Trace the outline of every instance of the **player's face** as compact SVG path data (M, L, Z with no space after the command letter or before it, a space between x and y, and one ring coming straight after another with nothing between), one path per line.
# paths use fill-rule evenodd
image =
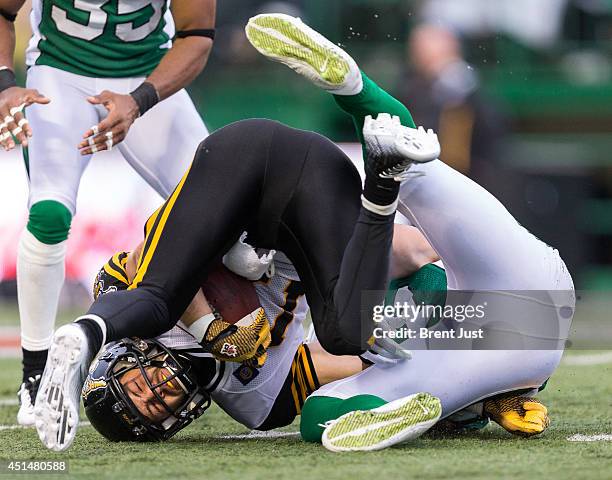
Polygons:
M130 398L139 412L154 423L158 423L171 416L154 394L149 387L139 368L134 368L123 375L120 380L125 392ZM175 378L163 384L156 390L166 404L171 410L175 410L185 398L185 393ZM146 367L145 371L152 386L166 381L172 375L167 369L157 367Z

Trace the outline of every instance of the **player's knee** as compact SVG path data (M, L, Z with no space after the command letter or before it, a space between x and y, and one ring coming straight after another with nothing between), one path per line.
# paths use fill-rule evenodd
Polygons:
M72 218L72 214L65 205L53 200L44 200L34 204L30 209L27 228L38 241L50 245L57 244L67 239L69 232Z

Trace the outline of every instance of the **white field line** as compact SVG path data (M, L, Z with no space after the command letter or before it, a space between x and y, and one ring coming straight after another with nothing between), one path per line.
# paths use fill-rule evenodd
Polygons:
M571 355L564 357L562 363L566 365L575 366L582 366L599 365L603 364L612 363L612 352L605 352L603 353L589 354Z
M11 397L7 398L0 398L0 407L5 406L15 406L19 404L18 399L15 397Z
M17 425L13 424L15 425L0 425L0 431L9 430L31 429L34 429L34 426L27 426ZM88 426L92 425L88 421L84 421L79 423L80 428L81 427Z
M586 442L607 441L612 441L612 434L597 434L591 435L575 434L567 438L568 441L573 442Z
M213 439L226 440L240 440L259 439L263 439L290 438L297 437L301 434L298 432L266 431L258 431L254 430L246 434L224 435L214 436Z

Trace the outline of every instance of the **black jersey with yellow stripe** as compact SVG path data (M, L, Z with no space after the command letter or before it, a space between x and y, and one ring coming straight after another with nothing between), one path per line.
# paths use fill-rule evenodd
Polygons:
M259 430L269 430L288 425L293 422L296 416L300 414L303 406L308 396L320 387L315 368L308 345L303 344L299 346L292 363L291 368L268 416L262 424L256 428Z

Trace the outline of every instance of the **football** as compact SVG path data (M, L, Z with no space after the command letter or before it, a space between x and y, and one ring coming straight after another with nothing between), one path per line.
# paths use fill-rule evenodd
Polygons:
M223 318L223 320L231 324L236 323L260 307L260 303L254 286L252 282L232 272L219 262L217 266L211 271L201 286L202 290L208 301L217 311Z

